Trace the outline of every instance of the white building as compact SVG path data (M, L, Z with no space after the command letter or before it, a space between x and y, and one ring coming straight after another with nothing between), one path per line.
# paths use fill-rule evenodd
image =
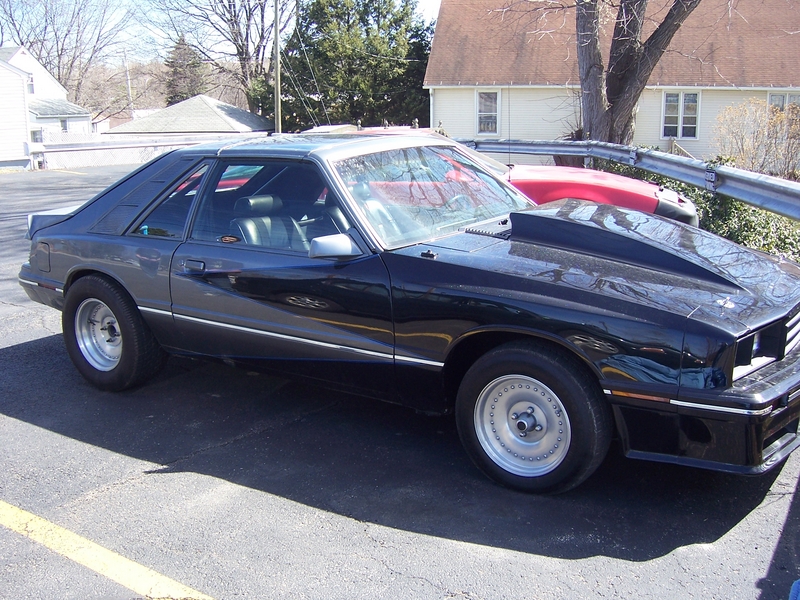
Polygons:
M0 166L28 167L33 166L31 155L41 148L42 143L65 140L65 134L79 134L84 137L92 132L91 115L87 110L68 101L66 89L23 47L0 47Z

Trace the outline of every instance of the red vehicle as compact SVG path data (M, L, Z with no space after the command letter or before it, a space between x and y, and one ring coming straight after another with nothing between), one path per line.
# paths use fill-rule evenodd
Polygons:
M505 167L504 178L538 204L550 202L566 198L572 198L626 207L667 217L696 226L698 222L696 208L690 200L674 191L655 184L615 174L583 168L556 166L515 165L511 167Z

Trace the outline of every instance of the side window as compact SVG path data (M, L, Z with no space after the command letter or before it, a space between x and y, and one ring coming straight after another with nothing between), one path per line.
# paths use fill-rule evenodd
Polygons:
M314 238L329 235L346 232L352 226L340 207L340 203L335 194L326 188L322 192L311 208L300 223L309 242Z
M182 238L191 206L209 165L203 165L188 176L159 204L155 207L132 233L136 235L155 236L173 238Z
M769 94L769 105L772 106L781 111L785 109L786 97L784 94Z
M314 236L337 233L349 227L332 194L328 194L325 182L317 167L311 164L294 161L269 160L265 161L227 162L220 164L205 192L190 237L195 240L268 248L306 253Z
M699 94L695 92L690 93L684 92L666 92L664 98L662 137L666 138L689 139L696 139L698 135Z
M771 93L768 97L769 106L780 115L769 115L772 116L782 116L785 120L785 127L788 137L794 139L800 137L800 94L793 93L785 94Z
M498 134L498 92L478 92L478 135L489 134Z

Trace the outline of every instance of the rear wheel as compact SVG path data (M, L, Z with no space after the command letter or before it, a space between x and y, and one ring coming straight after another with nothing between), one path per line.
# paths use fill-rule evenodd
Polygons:
M553 493L571 490L591 475L606 455L612 434L612 423L610 411L597 384L575 359L553 347L528 343L510 343L493 350L476 361L466 374L459 389L456 405L456 416L459 434L464 446L474 463L492 479L506 486L529 492Z
M62 325L66 347L71 360L83 377L98 388L109 391L119 391L139 385L158 373L165 363L166 355L150 331L129 295L115 283L100 275L90 275L77 280L68 290L62 315Z

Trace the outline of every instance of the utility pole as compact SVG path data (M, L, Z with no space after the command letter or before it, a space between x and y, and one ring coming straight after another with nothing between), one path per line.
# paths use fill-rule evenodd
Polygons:
M275 133L281 133L281 106L280 61L279 34L279 0L274 0L274 24L273 28L274 40L274 81L275 121Z
M129 69L126 52L123 48L123 59L125 70L127 89L128 105L127 107L129 111L131 119L133 119L133 102L131 84L130 74Z

